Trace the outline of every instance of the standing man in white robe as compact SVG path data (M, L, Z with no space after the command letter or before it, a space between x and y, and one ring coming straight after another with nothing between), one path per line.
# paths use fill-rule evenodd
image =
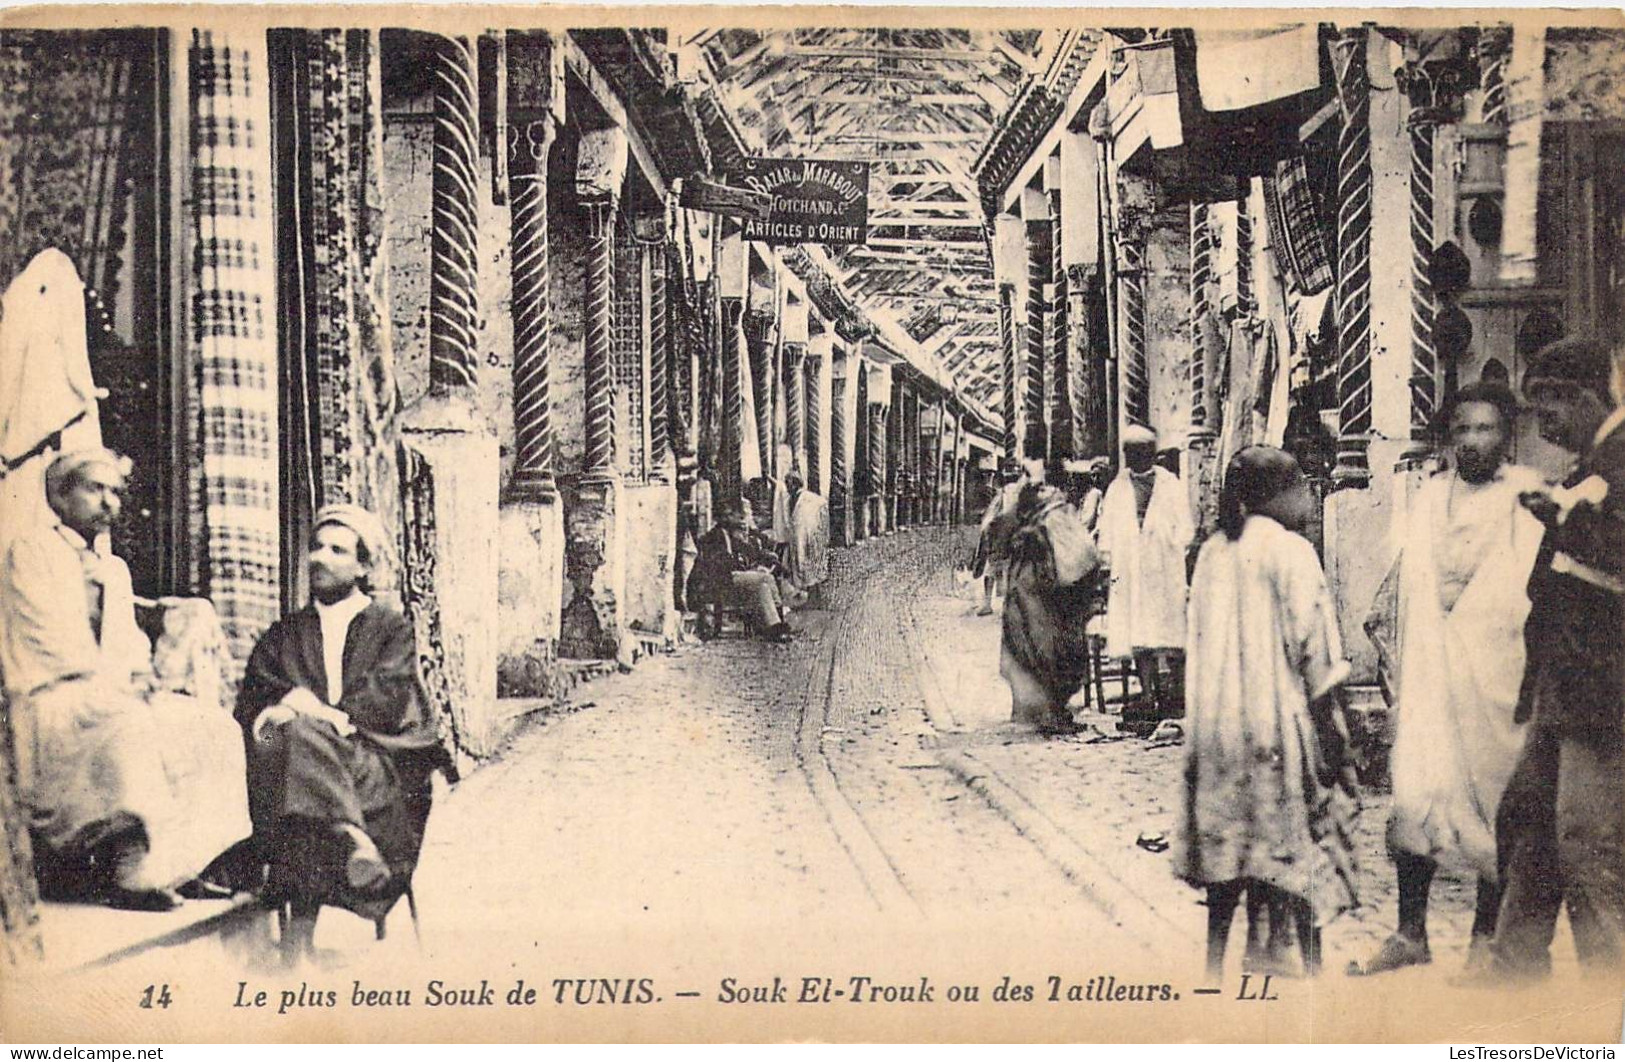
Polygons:
M1187 555L1196 531L1185 487L1176 475L1156 465L1156 436L1146 428L1132 425L1123 432L1124 467L1106 492L1098 524L1098 549L1111 570L1106 617L1106 653L1118 659L1133 658L1144 695L1150 698L1158 718L1168 717L1182 685L1187 591ZM1168 662L1172 689L1162 690L1159 678L1159 656Z
M1520 493L1541 487L1538 473L1506 462L1518 403L1502 385L1477 383L1458 392L1447 422L1454 467L1428 479L1417 493L1396 568L1397 614L1392 635L1386 637L1383 614L1367 622L1378 644L1397 651L1397 734L1390 758L1394 796L1386 841L1398 875L1398 927L1360 972L1371 974L1431 962L1426 920L1430 886L1441 857L1453 853L1467 860L1479 874L1478 899L1468 960L1471 966L1487 960L1500 900L1493 817L1524 743L1524 727L1513 720L1525 667L1524 624L1529 608L1526 586L1543 534L1542 526L1519 502Z

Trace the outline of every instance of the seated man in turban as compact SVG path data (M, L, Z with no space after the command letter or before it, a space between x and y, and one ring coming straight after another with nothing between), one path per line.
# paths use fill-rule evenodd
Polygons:
M61 886L124 908L161 911L174 907L182 895L215 896L219 892L194 880L209 863L249 833L242 743L223 706L159 687L151 672L151 644L136 622L131 577L124 562L96 545L119 515L129 462L100 447L58 456L45 471L46 495L57 522L27 531L13 541L0 574L0 653L17 757L20 791L27 806L48 894Z
M309 948L318 909L323 903L344 906L371 918L381 917L409 882L420 849L427 816L428 775L446 763L418 676L412 627L400 612L368 595L369 580L387 554L388 542L380 521L355 505L332 505L317 512L308 564L312 603L272 625L252 652L235 713L248 741L251 805L258 851L272 866L272 892L292 901L295 916L283 943L293 955Z

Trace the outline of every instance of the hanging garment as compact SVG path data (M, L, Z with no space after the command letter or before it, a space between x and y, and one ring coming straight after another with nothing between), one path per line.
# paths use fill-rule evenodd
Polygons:
M1394 800L1388 828L1391 848L1436 859L1447 852L1464 856L1483 877L1496 876L1495 813L1524 742L1524 727L1513 721L1525 663L1523 628L1529 609L1526 586L1543 533L1542 525L1519 504L1518 493L1540 487L1539 475L1524 468L1504 467L1493 484L1468 492L1453 473L1427 479L1414 502L1404 548L1398 559L1396 708L1398 729L1391 756Z
M1276 162L1274 177L1265 177L1263 184L1270 240L1289 268L1289 274L1301 294L1312 295L1328 288L1334 279L1331 234L1322 226L1305 160L1301 154Z
M40 252L10 284L0 299L0 457L5 463L0 488L0 558L11 541L32 528L52 525L56 519L45 500L44 470L59 452L101 447L98 399L87 352L84 289L72 261L59 250L50 249Z
M1195 31L1197 80L1204 109L1211 112L1242 110L1318 88L1321 83L1319 27L1314 22L1303 25L1259 30L1212 29Z

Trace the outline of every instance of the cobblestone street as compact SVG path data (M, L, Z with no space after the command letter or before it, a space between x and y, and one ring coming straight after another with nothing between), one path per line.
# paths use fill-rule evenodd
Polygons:
M820 608L797 613L802 636L786 647L734 636L681 649L581 687L569 711L535 716L496 761L479 769L437 806L417 884L428 952L452 955L479 939L523 940L558 956L593 925L737 940L774 926L800 939L809 929L844 936L873 919L930 926L963 925L968 915L1032 941L1073 932L1096 954L1148 956L1183 970L1199 961L1205 914L1197 893L1173 877L1166 856L1135 845L1142 831L1172 831L1181 750L1139 740L1043 739L1009 723L1009 696L997 673L999 621L975 615L978 587L956 585L952 570L969 543L963 533L930 528L877 539L838 553ZM1385 797L1368 793L1359 823L1362 906L1327 930L1328 976L1340 980L1346 962L1370 955L1394 924L1394 878L1383 848ZM1471 874L1447 866L1434 887L1434 966L1383 979L1441 982L1461 966L1471 918ZM368 927L336 913L323 928L329 944L359 943ZM1116 732L1115 716L1088 711L1078 717L1106 735Z

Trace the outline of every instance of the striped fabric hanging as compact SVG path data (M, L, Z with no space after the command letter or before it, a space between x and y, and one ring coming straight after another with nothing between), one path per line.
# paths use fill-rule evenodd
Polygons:
M279 615L278 382L268 85L262 38L196 29L190 47L191 206L187 235L194 288L189 293L187 356L194 406L190 492L191 527L202 536L195 555L194 585L213 600L232 653L231 681L235 682L257 638Z

